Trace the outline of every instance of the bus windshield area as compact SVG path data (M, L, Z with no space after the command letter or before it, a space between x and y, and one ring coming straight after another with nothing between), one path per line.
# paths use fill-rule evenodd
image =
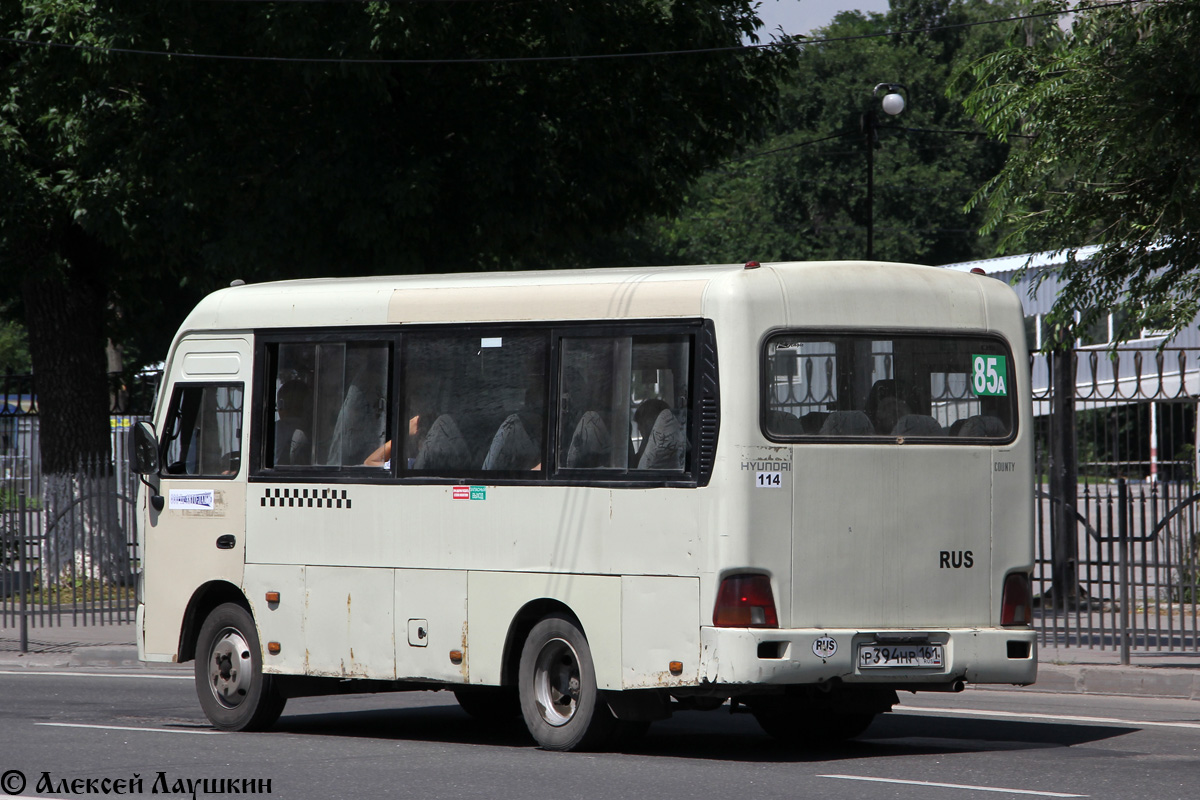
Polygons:
M1009 347L998 337L954 334L820 334L801 332L775 335L766 342L764 373L764 431L774 440L880 439L939 442L1008 441L1015 435L1016 406L1015 367Z

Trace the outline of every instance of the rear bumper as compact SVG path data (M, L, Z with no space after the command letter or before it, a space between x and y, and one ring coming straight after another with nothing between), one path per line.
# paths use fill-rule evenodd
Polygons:
M754 629L702 627L700 683L779 685L812 684L835 680L848 684L873 684L915 689L944 689L960 680L970 684L1003 684L1026 685L1034 683L1037 673L1036 633L1031 629L973 628L909 630L798 629ZM943 644L944 656L941 667L908 667L862 668L858 663L860 645L902 639L926 639L931 644Z

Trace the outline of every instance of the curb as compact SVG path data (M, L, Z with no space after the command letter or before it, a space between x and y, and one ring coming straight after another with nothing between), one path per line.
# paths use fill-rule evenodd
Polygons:
M75 667L95 667L99 666L108 667L140 667L144 665L139 661L136 647L121 646L123 647L106 647L80 648L71 652L68 666Z
M1142 696L1191 700L1200 700L1200 670L1129 666L1039 664L1037 681L1031 688L1036 691L1063 693Z
M139 661L136 646L93 646L47 652L32 651L27 653L11 652L0 652L0 669L22 668L27 669L100 668L144 669L159 670L163 667L175 667L170 664L147 664Z

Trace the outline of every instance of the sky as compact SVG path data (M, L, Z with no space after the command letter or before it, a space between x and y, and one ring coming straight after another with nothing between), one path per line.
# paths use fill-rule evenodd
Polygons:
M759 15L765 26L758 31L763 40L769 40L772 33L777 33L780 26L788 34L807 34L814 28L828 24L836 13L846 10L860 10L866 12L885 12L889 7L889 0L760 0Z

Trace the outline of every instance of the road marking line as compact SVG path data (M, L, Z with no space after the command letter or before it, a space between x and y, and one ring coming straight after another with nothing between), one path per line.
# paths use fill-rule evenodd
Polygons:
M34 725L42 726L75 728L138 732L169 733L211 735L224 735L224 731L205 729L148 728L142 727L71 723L38 722Z
M1007 788L910 780L871 777L836 774L824 774L817 777L893 784L910 785L963 790L968 790L1062 798L1075 798L1090 797L1086 795Z
M911 712L917 714L942 715L940 714L1018 719L1026 719L1067 722L1117 724L1143 727L1161 727L1200 730L1200 723L1135 720L1119 718L1045 714L1036 713L997 711L970 709L906 706L896 706L893 713Z
M134 673L102 673L59 671L45 671L30 669L22 670L0 670L0 675L27 676L78 677L119 678L155 679L172 680L185 680L190 681L194 680L194 676L190 674Z

